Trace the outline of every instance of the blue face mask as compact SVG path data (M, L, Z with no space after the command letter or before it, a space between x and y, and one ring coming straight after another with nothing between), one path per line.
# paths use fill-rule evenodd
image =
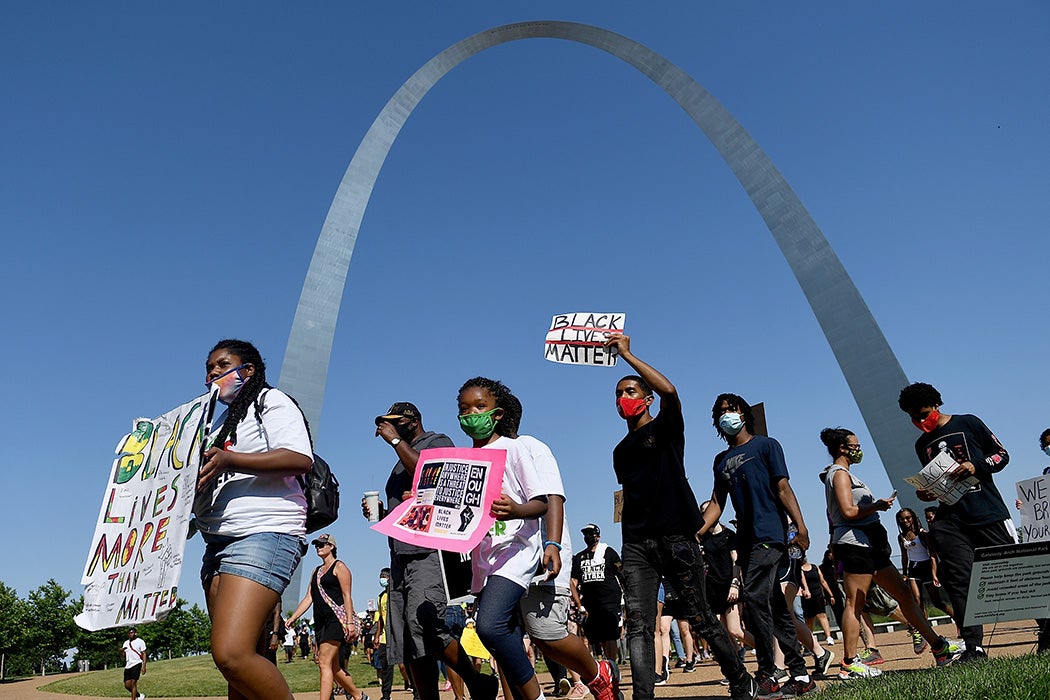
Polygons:
M739 433L744 426L744 422L740 413L732 412L728 412L719 417L719 428L728 435L733 436Z

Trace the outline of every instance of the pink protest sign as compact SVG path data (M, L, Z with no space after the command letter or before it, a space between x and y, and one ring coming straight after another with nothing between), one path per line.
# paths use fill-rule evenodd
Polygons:
M415 498L400 504L372 529L405 543L452 552L463 553L473 550L488 531L494 521L490 511L492 502L500 496L506 457L506 450L452 447L422 450L414 477L413 490Z

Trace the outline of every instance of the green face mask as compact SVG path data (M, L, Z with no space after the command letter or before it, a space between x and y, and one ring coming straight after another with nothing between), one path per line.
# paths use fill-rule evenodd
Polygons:
M856 464L861 462L863 457L863 450L860 448L856 448L854 449L848 450L847 455L849 459L852 464Z
M467 435L473 439L482 440L489 438L495 431L497 420L493 418L493 414L500 409L495 408L487 412L464 414L459 416L459 420L461 428Z

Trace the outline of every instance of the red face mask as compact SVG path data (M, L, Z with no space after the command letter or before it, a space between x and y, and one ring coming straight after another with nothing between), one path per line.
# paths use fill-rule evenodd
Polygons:
M935 409L922 421L912 421L914 425L925 433L929 433L936 429L940 416L939 410Z
M646 409L647 405L645 397L641 399L626 397L618 397L617 404L620 413L624 418L640 416Z

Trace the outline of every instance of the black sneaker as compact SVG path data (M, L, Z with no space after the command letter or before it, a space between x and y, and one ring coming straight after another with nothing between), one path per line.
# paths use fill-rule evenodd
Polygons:
M677 659L674 665L674 668L682 668L686 666L686 662L681 658L677 658Z
M691 661L684 663L683 670L684 673L693 673L696 669L695 665L695 661Z
M824 653L816 659L814 671L816 675L826 676L831 668L836 656L833 651L827 648Z
M733 682L725 681L730 687L730 696L731 700L756 700L760 689L754 678L749 675L745 674L745 678L738 682Z
M954 663L957 664L962 664L984 660L989 657L983 648L978 646L973 649L968 648L964 651L962 653Z
M791 677L781 688L782 692L784 698L793 698L817 693L819 690L813 679L804 682Z
M662 686L667 684L668 674L665 672L660 674L657 674L655 684L657 686Z
M758 700L780 700L784 697L780 690L780 685L775 679L760 671L755 674L754 680L759 689L755 697Z

